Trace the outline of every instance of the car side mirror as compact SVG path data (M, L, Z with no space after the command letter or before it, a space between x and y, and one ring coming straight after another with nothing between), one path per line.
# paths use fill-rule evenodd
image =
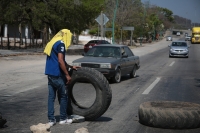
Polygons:
M129 56L127 54L123 54L122 57L123 58L127 58Z

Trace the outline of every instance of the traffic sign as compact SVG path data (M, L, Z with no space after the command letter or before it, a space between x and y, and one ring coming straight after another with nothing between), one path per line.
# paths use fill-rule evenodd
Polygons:
M104 28L104 31L112 31L112 28Z
M103 25L105 25L109 20L105 14L101 14L103 15ZM95 20L100 24L98 25L102 25L101 22L101 15L99 15Z
M103 25L105 25L109 20L105 14L103 14Z
M101 24L101 15L100 15L95 19L99 24L100 26Z
M133 31L134 29L134 27L122 27L123 30L129 30Z

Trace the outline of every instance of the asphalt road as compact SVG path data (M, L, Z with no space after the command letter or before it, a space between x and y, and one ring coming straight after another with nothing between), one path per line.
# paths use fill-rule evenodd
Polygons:
M135 55L140 55L141 67L137 72L137 77L130 80L129 76L123 76L121 83L116 84L110 83L112 91L112 101L110 106L106 112L101 117L94 121L87 121L80 123L73 123L70 125L61 125L57 124L51 128L51 133L74 133L75 130L79 128L84 127L88 129L90 133L161 133L200 133L200 128L192 129L179 130L155 128L142 125L138 122L138 108L140 104L146 101L181 101L199 103L200 105L200 95L199 91L200 87L200 77L198 74L200 71L200 59L198 58L200 55L200 45L196 44L191 45L190 50L190 58L168 58L168 45L170 42L163 40L157 43L138 48L132 49ZM26 56L0 57L0 64L1 67L0 72L1 76L0 81L0 111L7 120L7 127L0 130L1 133L30 133L30 125L35 125L39 123L47 123L47 101L48 93L46 76L44 75L45 55L28 55ZM77 84L76 87L75 92L81 104L89 105L94 98L91 86L87 84ZM59 114L59 105L56 99L55 114L58 122ZM80 56L67 56L66 58L70 64L74 59L82 57ZM149 88L157 80L158 82L150 90Z

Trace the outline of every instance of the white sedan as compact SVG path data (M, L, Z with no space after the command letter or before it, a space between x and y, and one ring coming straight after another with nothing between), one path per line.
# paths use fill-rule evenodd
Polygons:
M177 56L180 57L180 56L183 57L187 57L188 59L189 55L189 48L190 46L184 41L175 41L170 44L172 45L169 45L170 49L169 50L169 57Z

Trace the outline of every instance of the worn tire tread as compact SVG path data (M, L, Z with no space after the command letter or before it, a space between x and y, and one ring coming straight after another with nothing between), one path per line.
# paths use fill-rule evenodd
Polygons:
M72 83L76 81L77 78L80 78L77 76L86 76L92 81L90 82L95 82L96 85L100 88L99 91L101 91L102 95L102 99L98 99L98 102L101 102L102 104L97 103L94 105L92 106L95 106L95 109L92 107L88 109L82 109L74 106L73 107L73 103L71 103L72 106L70 107L73 114L75 114L80 115L85 117L85 120L89 120L91 121L96 119L101 116L101 115L105 113L105 112L108 108L110 106L112 97L112 92L109 83L103 74L96 70L92 68L85 67L81 67L83 68L80 68L76 71L73 72L72 77ZM73 87L73 86L70 85L69 88L69 92L72 91ZM100 105L97 105L98 104Z
M139 107L138 111L139 115L139 122L144 125L154 127L160 128L179 129L184 129L199 128L200 126L200 105L198 104L185 102L171 101L161 101L157 102L148 102L142 103ZM152 104L158 104L158 106L152 106ZM177 107L173 106L176 105L177 105ZM165 105L166 103L166 107Z

